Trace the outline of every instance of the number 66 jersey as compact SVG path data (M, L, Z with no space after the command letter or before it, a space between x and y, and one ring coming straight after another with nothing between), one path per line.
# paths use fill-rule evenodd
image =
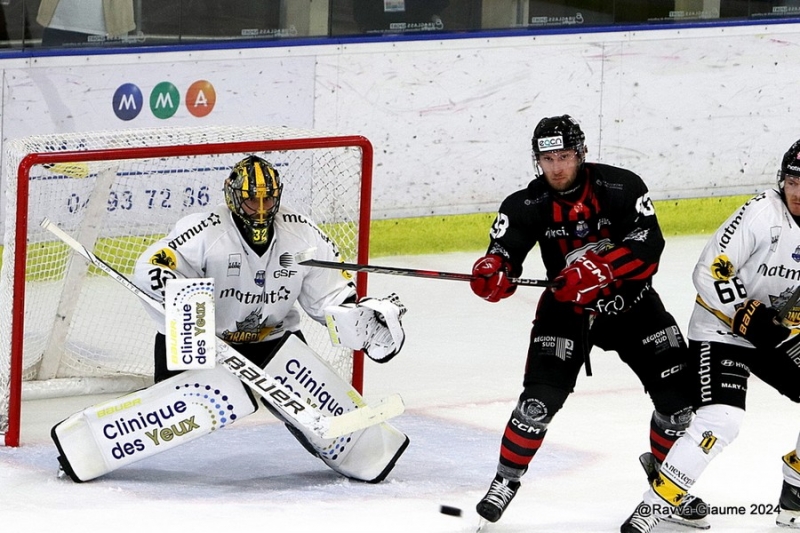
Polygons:
M722 224L705 246L693 272L693 282L697 292L696 302L690 321L688 336L691 340L721 342L752 348L748 341L731 333L732 318L737 308L747 299L755 299L775 308L780 308L800 284L800 227L787 208L779 191L771 189L751 198ZM795 325L800 324L800 309L796 305L787 315L787 320Z

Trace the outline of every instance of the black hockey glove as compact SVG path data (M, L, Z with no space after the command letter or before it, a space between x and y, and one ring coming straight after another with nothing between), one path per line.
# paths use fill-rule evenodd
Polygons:
M779 323L777 310L764 304L758 300L748 299L734 314L731 332L743 337L757 348L764 349L771 349L776 347L790 335L790 330Z

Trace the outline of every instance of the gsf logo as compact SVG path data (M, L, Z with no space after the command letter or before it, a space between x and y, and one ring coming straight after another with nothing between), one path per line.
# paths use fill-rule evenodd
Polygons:
M144 98L141 90L136 84L126 83L117 88L112 99L112 104L115 115L120 119L126 121L134 120L141 112L144 104ZM160 119L167 119L173 117L180 106L181 96L176 86L170 82L161 82L154 87L150 93L149 100L149 106L154 116ZM198 118L207 116L213 109L216 103L216 93L212 84L205 80L199 80L192 83L187 90L184 96L185 105L190 114Z
M283 269L280 269L273 272L273 277L277 279L283 277L291 277L298 273L297 272L296 270Z

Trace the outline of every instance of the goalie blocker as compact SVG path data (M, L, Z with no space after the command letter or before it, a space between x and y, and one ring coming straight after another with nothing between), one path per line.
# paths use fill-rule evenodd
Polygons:
M129 464L198 438L253 413L257 407L252 395L237 378L222 368L187 371L140 391L90 407L69 417L52 428L51 435L60 453L59 462L67 475L76 482L88 481ZM369 482L380 482L387 476L410 442L407 436L386 422L333 439L325 439L298 425L293 425L279 416L306 448L336 472L351 479ZM309 347L294 335L288 335L265 367L266 371L284 384L303 402L314 406L326 414L337 416L365 404L361 396Z

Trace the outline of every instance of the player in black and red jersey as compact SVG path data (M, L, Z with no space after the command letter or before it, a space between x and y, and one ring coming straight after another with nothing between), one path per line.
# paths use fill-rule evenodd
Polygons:
M645 182L633 172L609 165L585 162L585 136L578 123L568 115L541 119L534 131L532 141L536 178L503 201L490 232L491 241L486 255L474 264L472 290L479 296L493 303L512 295L516 288L508 278L521 276L523 260L538 242L548 279L556 281L555 287L544 291L539 301L532 329L522 392L503 434L497 473L485 497L477 504L478 515L491 522L498 520L518 490L521 479L542 442L550 422L573 390L582 365L590 376L589 353L593 346L615 352L638 376L655 405L650 424L651 453L641 456L649 475L653 475L675 440L683 433L691 420L692 412L686 366L687 346L674 318L665 309L651 282L665 244ZM703 520L699 499L687 499L673 519Z

